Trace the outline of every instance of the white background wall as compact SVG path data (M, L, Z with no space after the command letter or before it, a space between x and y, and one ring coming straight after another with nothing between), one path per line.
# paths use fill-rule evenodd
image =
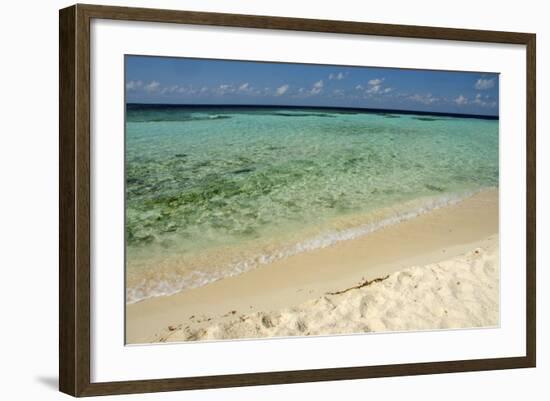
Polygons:
M58 112L58 9L72 4L62 0L32 1L4 2L2 11L0 69L0 245L0 393L3 399L49 400L67 398L57 391L57 295L58 283L57 268ZM550 107L548 93L550 28L544 1L528 0L518 2L463 0L454 2L391 0L376 2L341 0L334 2L283 0L245 1L185 0L94 2L104 4L347 20L532 32L537 32L538 149L538 368L521 370L303 384L143 395L123 396L117 399L164 400L272 400L295 399L335 400L347 396L362 399L454 400L477 399L516 400L526 398L531 400L548 399L550 392L542 379L550 376L550 352L546 342L550 296L542 289L549 276L544 269L550 263L550 253L545 244L549 235L549 210L544 206L550 203L546 171L550 171L548 129L549 121L544 112Z

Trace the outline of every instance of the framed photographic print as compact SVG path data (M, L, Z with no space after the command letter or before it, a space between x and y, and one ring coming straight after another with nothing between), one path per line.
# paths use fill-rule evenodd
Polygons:
M60 11L60 391L76 396L147 392L531 367L535 367L535 34L85 5L76 5Z

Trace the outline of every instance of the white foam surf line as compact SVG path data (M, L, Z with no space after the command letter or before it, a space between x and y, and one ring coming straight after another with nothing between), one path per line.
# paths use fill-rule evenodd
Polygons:
M174 277L170 280L160 280L154 283L142 282L142 287L126 289L126 302L129 304L153 297L173 295L181 291L200 287L221 279L238 275L254 269L298 254L328 247L340 242L355 239L369 234L386 227L406 221L440 208L453 205L489 188L485 188L474 191L470 191L459 195L454 194L432 199L422 206L408 211L398 212L394 215L376 222L338 231L330 231L290 246L268 255L262 254L249 258L238 263L220 268L213 273L208 274L198 271L193 272L189 277Z

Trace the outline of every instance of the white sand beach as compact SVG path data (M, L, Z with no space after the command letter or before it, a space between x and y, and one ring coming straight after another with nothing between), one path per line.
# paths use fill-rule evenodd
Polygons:
M218 322L198 328L191 325L172 326L162 337L162 341L210 340L244 338L340 334L393 331L423 330L494 326L498 324L499 310L499 270L498 241L496 236L492 236L473 251L449 260L424 266L415 266L379 279L361 282L356 286L327 294L294 307L276 311L247 314L235 314L228 322Z
M481 192L458 203L438 209L352 240L341 242L329 247L299 254L261 267L254 270L173 295L153 298L127 305L126 340L129 344L158 342L203 341L209 340L296 336L370 332L485 327L498 325L499 299L498 189Z

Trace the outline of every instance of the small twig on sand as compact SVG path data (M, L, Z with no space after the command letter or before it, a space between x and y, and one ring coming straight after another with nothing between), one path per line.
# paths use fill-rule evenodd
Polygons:
M347 292L351 290L358 289L368 286L374 283L380 282L387 279L390 275L386 275L385 277L373 279L374 280L366 280L361 283L357 285L340 291L334 292L328 292L327 295L339 295Z

